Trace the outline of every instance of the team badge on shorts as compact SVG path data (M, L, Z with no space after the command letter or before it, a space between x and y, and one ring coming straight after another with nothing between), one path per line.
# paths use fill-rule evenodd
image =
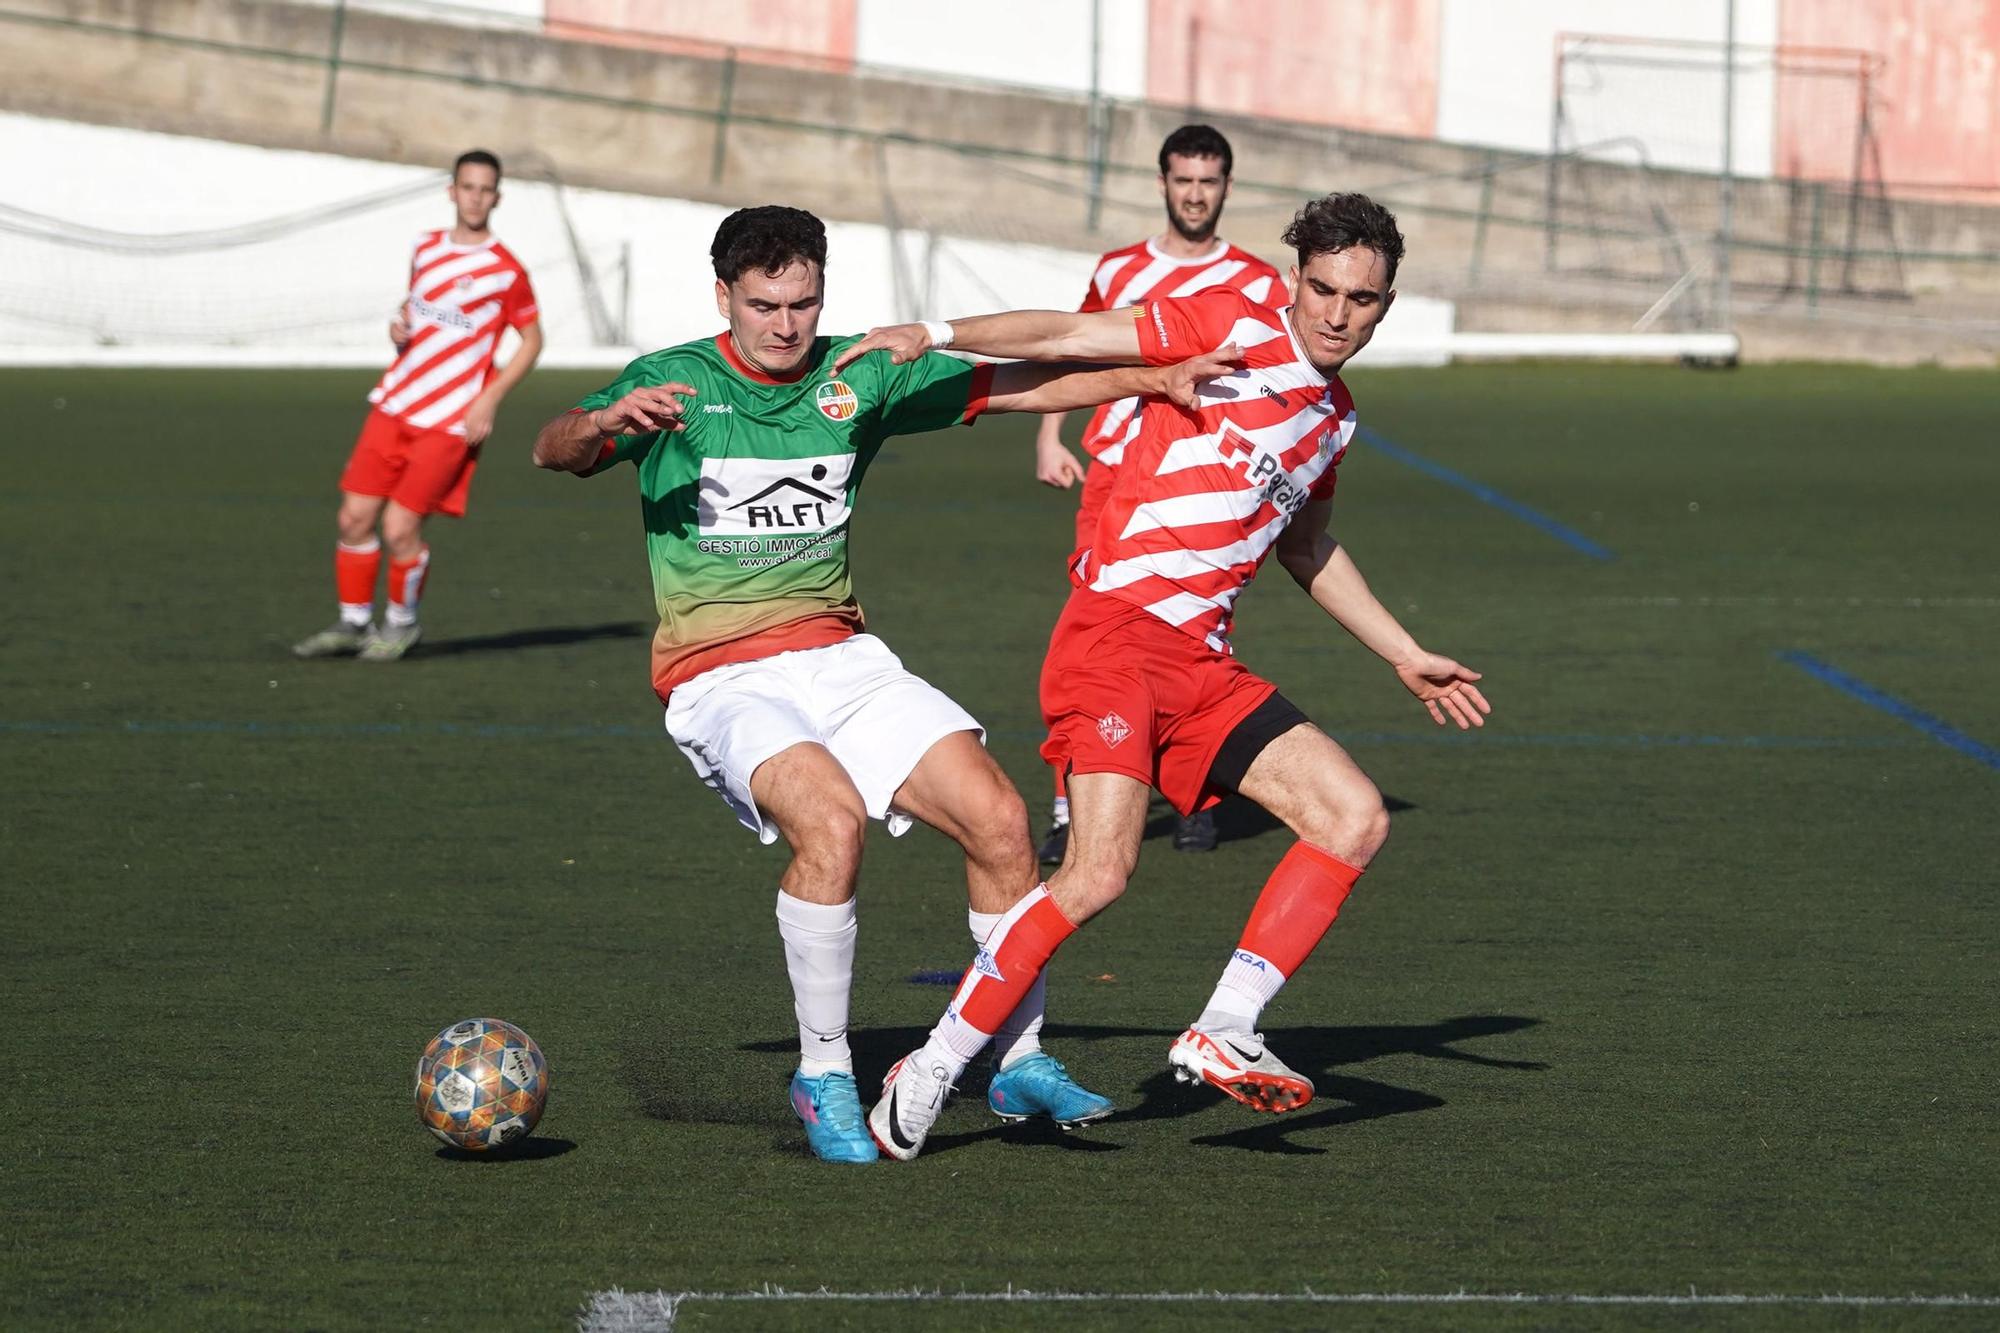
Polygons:
M1096 723L1096 729L1108 747L1114 748L1131 734L1132 728L1120 715L1114 711L1108 713Z
M858 398L853 389L842 380L834 379L820 385L815 395L817 409L826 417L835 421L845 421L855 416L858 410Z

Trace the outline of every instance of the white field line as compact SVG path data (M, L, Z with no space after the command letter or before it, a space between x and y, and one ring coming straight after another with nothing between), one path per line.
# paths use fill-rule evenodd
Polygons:
M1265 1305L1444 1305L1623 1307L1726 1307L1919 1308L2000 1309L2000 1296L1972 1295L1733 1294L1729 1293L1637 1294L1437 1292L1377 1292L1373 1293L1184 1291L1178 1292L1096 1292L1040 1291L1012 1287L992 1292L909 1289L875 1291L793 1290L769 1286L755 1290L732 1292L677 1291L627 1292L616 1288L594 1293L578 1320L579 1333L671 1333L683 1305L744 1302L1116 1304Z

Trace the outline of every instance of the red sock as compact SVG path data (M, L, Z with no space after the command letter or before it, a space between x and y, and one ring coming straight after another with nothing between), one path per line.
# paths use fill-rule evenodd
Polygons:
M1262 1012L1325 934L1362 871L1321 849L1301 841L1291 848L1272 873L1258 899L1241 939L1195 1025L1201 1031L1254 1032Z
M414 623L427 579L430 553L426 545L415 557L407 560L392 558L389 563L389 620L393 623L405 625Z
M382 558L380 540L373 539L356 547L337 541L334 561L337 597L343 608L371 608Z
M1281 860L1258 897L1238 947L1268 961L1287 978L1298 969L1333 923L1341 906L1363 872L1319 847L1298 841Z
M1041 884L1001 918L975 956L942 1020L932 1033L932 1044L942 1046L962 1063L972 1060L1012 1014L1031 989L1054 951L1076 929Z

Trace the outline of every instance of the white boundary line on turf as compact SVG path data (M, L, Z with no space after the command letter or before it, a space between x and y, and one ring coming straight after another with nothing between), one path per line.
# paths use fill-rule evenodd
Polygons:
M1735 1294L1727 1293L1639 1294L1437 1292L1330 1293L1307 1290L1294 1293L1202 1291L1124 1292L1037 1291L1010 1287L1003 1291L988 1292L911 1289L875 1291L793 1290L776 1287L734 1292L675 1291L627 1292L616 1288L595 1293L578 1317L578 1333L671 1333L683 1304L756 1302L1113 1304L1316 1305L1452 1305L1622 1307L1680 1307L1966 1308L2000 1309L2000 1296L1958 1295Z

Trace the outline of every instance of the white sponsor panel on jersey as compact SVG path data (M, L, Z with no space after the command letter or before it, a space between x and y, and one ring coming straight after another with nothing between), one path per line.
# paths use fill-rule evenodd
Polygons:
M711 457L703 459L698 501L698 530L704 536L778 536L824 532L844 525L849 518L848 486L855 455L846 453L798 458Z

